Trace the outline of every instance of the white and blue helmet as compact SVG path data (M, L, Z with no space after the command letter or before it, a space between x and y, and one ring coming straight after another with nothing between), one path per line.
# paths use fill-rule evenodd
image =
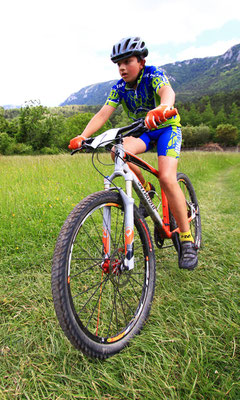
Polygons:
M113 47L112 52L110 57L113 62L116 63L121 60L132 56L138 56L142 58L145 58L148 54L148 50L145 45L145 44L144 40L143 42L140 37L129 37L121 39L118 43L116 43Z

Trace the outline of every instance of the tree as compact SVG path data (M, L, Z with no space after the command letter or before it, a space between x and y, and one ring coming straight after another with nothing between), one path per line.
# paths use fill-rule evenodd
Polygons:
M196 105L193 103L192 105L191 103L190 109L188 113L188 124L193 125L191 126L196 126L200 125L202 118L201 120L201 116L198 110L197 109Z
M240 107L234 102L231 107L231 113L229 115L229 123L237 127L240 133Z
M9 154L9 149L12 144L13 144L14 140L11 138L9 136L6 132L0 132L0 153L3 154Z
M212 125L216 128L218 125L227 123L227 117L225 111L224 106L222 106L216 115L214 124Z
M4 110L1 106L0 109L0 132L7 132L8 128L8 121L5 119L4 114Z
M58 133L60 128L58 118L56 115L52 115L49 110L41 105L27 105L26 107L22 108L20 112L19 123L19 127L18 132L16 136L17 142L21 143L25 143L31 145L34 150L39 150L44 147L50 147L54 144L54 140Z
M214 114L213 110L211 106L210 102L209 100L205 107L205 109L202 114L202 123L209 126L214 126L215 115Z
M81 134L81 133L85 128L88 123L94 115L94 114L89 112L87 113L79 113L72 116L66 119L65 120L62 126L62 132L56 140L56 142L59 148L64 149L66 150L68 147L69 141L74 137ZM112 127L111 121L107 121L102 128L93 135L94 136L95 136Z

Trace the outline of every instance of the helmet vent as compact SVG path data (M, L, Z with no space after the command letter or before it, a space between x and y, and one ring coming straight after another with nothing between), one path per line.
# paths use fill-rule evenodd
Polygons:
M123 50L126 50L127 49L131 39L128 39L125 43L123 47Z

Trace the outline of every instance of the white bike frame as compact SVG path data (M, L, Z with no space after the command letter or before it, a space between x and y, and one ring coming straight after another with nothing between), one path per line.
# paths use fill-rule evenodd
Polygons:
M179 232L179 227L171 232L170 231L170 226L165 226L165 217L163 214L163 221L161 218L156 207L153 203L150 197L137 177L128 165L127 162L133 162L146 169L157 177L158 177L158 171L154 169L148 164L144 162L136 156L124 150L123 144L120 139L120 143L114 145L115 151L115 166L114 171L109 177L105 177L104 182L104 186L105 190L118 190L121 196L123 202L124 210L125 238L125 253L124 268L130 270L134 268L134 200L132 196L132 186L143 205L155 224L163 234L163 237L171 239L174 232ZM106 204L103 210L103 247L105 256L105 260L110 260L111 248L111 207ZM107 142L108 144L114 142L121 128L111 129L93 139L89 147L96 149L99 147L105 147ZM125 192L121 187L117 187L113 182L114 178L121 176L125 179ZM165 212L168 214L168 207L166 198L164 192L162 191L163 208L166 208ZM196 217L196 210L191 206L191 216L188 218L189 222ZM149 238L150 248L151 246L150 240Z

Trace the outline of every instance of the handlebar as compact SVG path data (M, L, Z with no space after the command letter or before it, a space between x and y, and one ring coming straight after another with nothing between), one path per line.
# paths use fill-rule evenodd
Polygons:
M165 117L168 119L172 117L177 115L178 113L178 112L177 108L172 108L174 109L167 110L165 114Z
M129 136L139 137L144 132L148 131L148 129L145 124L145 120L144 118L140 118L129 125L122 127L118 129L118 133L116 137L116 139L123 138ZM88 138L82 142L82 146L80 148L72 150L71 155L72 155L79 151L83 149L89 149L91 143L93 142L94 138ZM165 117L168 119L178 114L178 110L174 107L173 109L166 111ZM127 133L123 135L126 131Z

